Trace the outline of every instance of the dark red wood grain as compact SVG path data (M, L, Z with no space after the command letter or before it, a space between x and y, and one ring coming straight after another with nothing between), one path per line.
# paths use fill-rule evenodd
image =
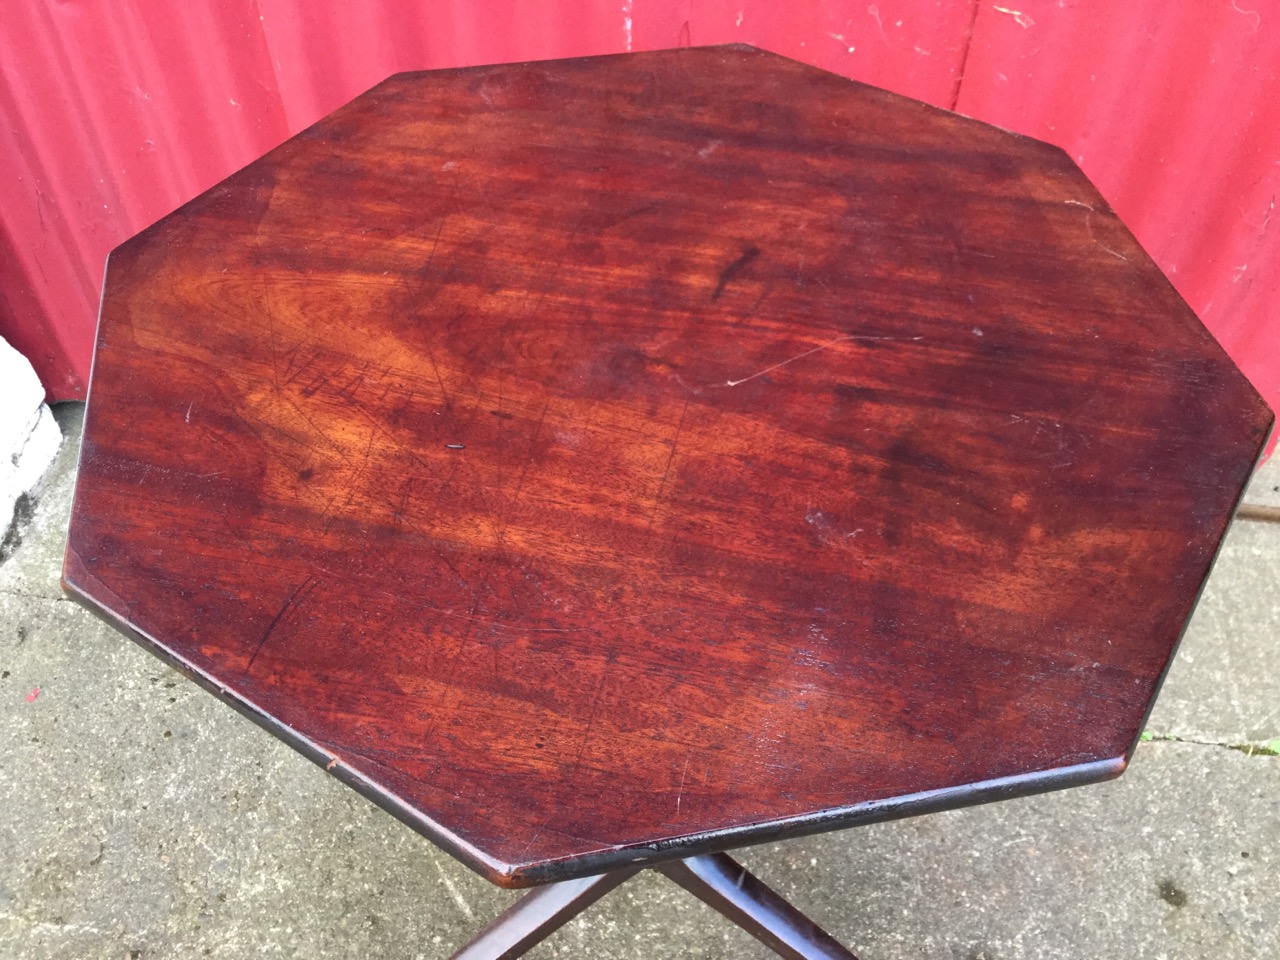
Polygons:
M124 244L110 258L64 581L70 593L497 882L519 885L1111 776L1122 770L1271 422L1271 413L1070 160L1058 149L748 48L730 47L397 75Z

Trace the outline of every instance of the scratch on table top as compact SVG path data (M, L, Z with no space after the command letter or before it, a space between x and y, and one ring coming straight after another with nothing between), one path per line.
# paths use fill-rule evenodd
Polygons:
M659 615L663 611L656 611L619 617L594 620L589 624L572 627L537 627L518 622L508 622L496 619L489 619L466 614L458 614L443 610L437 610L441 615L464 619L481 626L505 630L519 630L531 633L557 633L564 634L592 630L601 625L628 622L639 622Z
M433 351L429 343L424 343L424 347L426 354L439 388L443 402L446 407L452 407L452 400L442 377Z
M1098 238L1094 229L1092 218L1093 214L1097 212L1093 207L1080 201L1072 200L1066 200L1064 204L1082 207L1087 211L1086 216L1086 226L1091 238L1096 245L1108 253L1126 262L1129 258L1125 255L1115 250L1103 243Z
M699 395L702 393L702 389L691 385L687 382L678 374L673 372L671 376L676 382L688 392L694 395Z
M689 764L689 758L686 757L678 789L676 803L676 815L678 816L680 811L683 792Z
M370 433L367 445L359 463L352 474L344 480L348 493L342 505L336 510L332 509L342 495L341 491L329 501L317 519L325 521L321 534L327 534L332 525L342 516L360 491L357 485L372 459L374 443L380 432L380 428L375 427ZM344 450L340 454L347 465L351 464L350 459Z
M573 782L573 777L581 763L583 756L590 741L594 722L599 712L600 704L603 699L608 679L614 662L610 656L605 661L600 673L600 677L591 701L591 705L574 760L569 773L565 778L565 782Z
M325 445L340 456L344 456L343 448L329 437L320 426L302 407L291 398L286 395L282 397L285 404L292 408L300 420L308 425ZM241 416L240 420L252 429L253 427L248 418Z
M304 580L299 583L285 601L262 635L245 668L246 673L252 668L255 661L265 646L268 639L289 610L297 603L301 603L313 591L316 580L313 576L308 575Z
M784 360L766 367L744 378L726 381L723 386L734 387L745 383L843 342L854 341L895 341L916 342L924 340L923 336L902 337L885 335L848 335L839 337Z
M666 485L672 464L674 460L680 439L689 405L689 398L686 397L671 443L671 447L655 498L655 503L660 502L664 490Z
M577 751L568 771L562 779L564 783L572 783L590 741L593 725L599 710L613 662L611 657L605 661L591 701L590 711L586 719L584 728L579 741ZM534 847L537 840L556 818L557 813L553 813L536 828L518 855L523 856Z
M514 492L509 500L508 516L513 511L519 499L531 464L535 459L537 444L547 418L550 400L550 396L544 397L544 403L540 412L539 418L529 439L529 452L522 464Z

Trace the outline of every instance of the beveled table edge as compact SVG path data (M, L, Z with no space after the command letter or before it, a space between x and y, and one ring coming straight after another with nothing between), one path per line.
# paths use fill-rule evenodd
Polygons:
M1128 763L1127 755L827 809L806 814L604 849L555 860L508 863L490 856L412 806L401 797L353 769L311 739L238 694L92 598L66 568L61 581L63 592L72 600L244 716L499 887L520 888L590 876L622 868L641 867L768 842L1019 797L1113 779L1123 773ZM72 554L68 552L67 567L72 566Z

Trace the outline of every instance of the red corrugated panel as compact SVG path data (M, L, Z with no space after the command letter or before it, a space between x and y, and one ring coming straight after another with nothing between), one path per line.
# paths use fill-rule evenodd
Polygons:
M103 262L112 246L393 71L741 40L1060 144L1073 154L1274 406L1280 405L1280 319L1266 309L1276 294L1277 227L1271 214L1280 182L1280 100L1274 94L1280 62L1280 16L1255 0L1208 4L1131 0L1007 0L883 0L849 3L826 0L614 0L600 5L554 0L352 2L348 0L233 0L223 4L20 0L0 5L0 156L11 176L0 178L0 332L33 358L52 398L83 395Z
M805 2L780 3L775 0L637 0L632 17L635 49L654 49L684 45L741 42L749 43L857 79L947 108L954 100L959 67L965 51L976 6L965 0L877 0L871 3Z
M1273 406L1280 406L1280 216L1273 215L1280 188L1280 7L1258 2L1170 3L1165 0L1026 0L981 6L958 106L961 112L1059 144L1075 158L1194 309Z
M378 4L354 4L344 0L258 0L260 20L291 131L303 128L395 71L578 56L616 52L626 47L621 3L587 5L571 0L538 0L491 2L436 0L429 3L400 0Z
M256 14L249 3L227 4L215 13L199 4L114 4L17 2L0 5L0 106L4 117L3 166L17 176L0 178L0 219L5 247L0 251L1 332L32 359L52 398L83 396L104 260L109 249L288 135Z

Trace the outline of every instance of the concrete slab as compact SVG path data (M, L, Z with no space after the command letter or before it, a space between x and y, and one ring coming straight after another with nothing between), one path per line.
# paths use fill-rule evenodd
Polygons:
M1231 529L1148 723L1149 732L1228 744L1264 744L1280 736L1280 528L1280 524L1237 520Z
M61 597L56 584L78 432L75 410L60 410L63 428L72 441L45 487L20 550L0 571L0 958L179 960L198 957L442 958L516 897L497 890ZM741 851L740 859L868 959L1029 960L1033 958L1280 958L1275 929L1280 913L1280 757L1245 754L1229 744L1279 737L1275 670L1280 648L1280 526L1239 522L1233 529L1152 720L1153 731L1203 743L1160 740L1142 744L1128 774L1114 783ZM768 951L660 877L642 874L529 954L538 958L771 957Z
M1280 507L1280 455L1274 453L1253 476L1243 498L1245 503L1276 507Z

